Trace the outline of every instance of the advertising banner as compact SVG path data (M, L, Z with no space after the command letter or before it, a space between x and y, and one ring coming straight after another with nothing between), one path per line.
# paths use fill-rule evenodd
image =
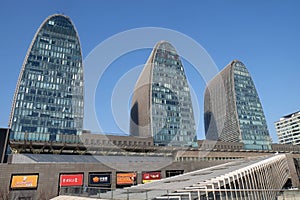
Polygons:
M22 175L12 175L10 188L13 189L36 189L38 186L38 179L39 175L35 174L37 175L27 174L29 175L26 174Z
M117 173L117 185L131 185L135 184L136 180L136 173Z
M93 173L94 174L89 174L89 185L92 186L93 186L110 185L111 183L111 174L107 174Z
M83 174L61 174L60 177L60 186L82 186L83 184Z
M166 177L170 177L179 175L184 173L184 170L166 170Z
M146 183L151 182L156 180L160 180L161 178L161 172L143 172L142 175L142 183Z

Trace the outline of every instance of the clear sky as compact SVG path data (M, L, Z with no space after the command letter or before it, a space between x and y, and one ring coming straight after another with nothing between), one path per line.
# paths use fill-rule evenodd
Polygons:
M1 25L0 38L1 77L0 82L1 107L0 127L7 127L13 95L24 58L35 33L46 17L56 13L62 13L70 17L78 30L84 59L96 46L110 37L121 32L135 28L150 27L156 27L165 28L177 31L190 37L200 44L212 58L219 70L223 69L226 65L234 59L241 60L247 67L253 79L264 109L270 133L275 143L277 139L274 123L282 116L300 110L299 102L300 96L299 88L300 60L300 1L282 0L226 0L163 1L159 0L143 1L139 0L135 1L106 1L96 0L92 1L58 0L30 0L26 1L2 0L0 4L0 21ZM96 113L105 133L121 133L124 128L120 128L115 121L111 110L112 92L119 79L130 70L145 63L151 51L147 49L128 53L115 60L106 71L105 78L100 80L96 96ZM199 140L204 138L203 115L203 98L205 83L199 74L194 73L193 67L184 61L188 79L196 95L199 106L199 111L197 119L198 128L197 132ZM130 100L126 99L123 103L129 111ZM125 116L123 124L129 124ZM127 112L119 115L128 115ZM86 98L85 103L90 102Z

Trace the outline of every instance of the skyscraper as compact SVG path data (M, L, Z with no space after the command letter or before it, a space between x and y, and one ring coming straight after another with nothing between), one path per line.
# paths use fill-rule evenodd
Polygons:
M271 149L271 141L261 103L256 90L252 79L245 65L241 61L234 60L209 82L205 90L204 109L205 135L207 139L219 140L229 142L240 142L244 143L244 149Z
M155 46L136 84L132 99L130 129L131 134L135 136L152 137L155 145L188 146L195 145L197 140L196 135L194 117L189 87L181 60L174 47L169 42L163 41L159 41Z
M274 123L276 128L277 133L279 142L281 144L287 144L300 145L300 111L284 116L278 121Z
M81 134L83 123L83 86L84 88L82 57L81 49L78 34L73 24L69 18L63 15L55 14L47 18L38 29L32 41L25 58L19 77L14 96L9 123L11 130L11 139L20 140L26 139L31 140L53 141L58 140L60 135L76 135Z

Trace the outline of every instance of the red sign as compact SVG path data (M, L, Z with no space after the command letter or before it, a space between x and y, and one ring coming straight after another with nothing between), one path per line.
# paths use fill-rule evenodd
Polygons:
M61 174L60 177L60 186L82 186L83 184L83 174Z
M161 172L144 172L142 175L142 181L143 183L155 181L153 180L160 180L161 178Z

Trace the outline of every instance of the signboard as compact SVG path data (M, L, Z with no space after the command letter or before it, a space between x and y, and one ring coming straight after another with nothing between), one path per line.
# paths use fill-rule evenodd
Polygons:
M142 175L142 183L146 183L151 182L156 180L160 180L161 178L161 172L143 172Z
M22 174L17 175L12 175L11 180L10 188L13 189L36 189L38 186L38 179L39 175L37 174Z
M131 185L135 184L136 180L136 173L117 173L117 185Z
M83 174L61 174L60 177L60 186L82 186L83 184Z
M166 177L170 177L175 176L182 174L183 174L184 170L166 170Z
M111 183L111 174L106 174L96 173L92 173L94 174L89 174L89 185L92 186L93 186L110 185Z

